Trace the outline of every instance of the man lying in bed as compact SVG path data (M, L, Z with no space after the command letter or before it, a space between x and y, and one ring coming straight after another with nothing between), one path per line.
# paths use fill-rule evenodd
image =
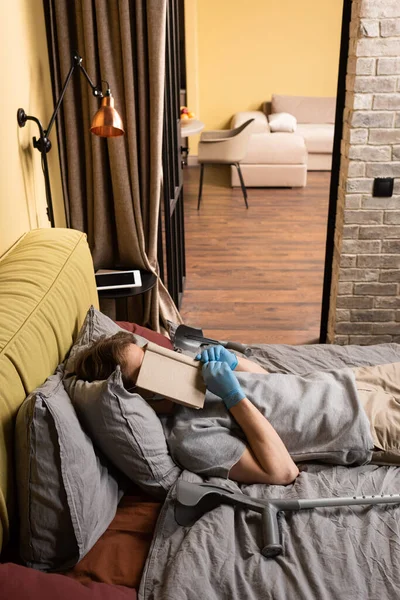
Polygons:
M295 463L312 460L345 465L364 464L373 460L379 464L400 464L400 442L397 434L400 430L400 363L378 366L313 373L307 376L268 373L259 365L242 357L238 357L221 346L216 346L205 350L196 357L203 363L202 372L208 390L204 408L200 411L174 404L168 400L149 397L147 392L135 388L152 406L161 420L172 457L180 466L204 476L220 476L244 483L288 484L295 480L299 472ZM130 333L121 332L109 338L99 340L80 356L75 370L79 378L91 381L107 378L120 365L125 387L129 390L134 387L143 357L143 350L133 343Z

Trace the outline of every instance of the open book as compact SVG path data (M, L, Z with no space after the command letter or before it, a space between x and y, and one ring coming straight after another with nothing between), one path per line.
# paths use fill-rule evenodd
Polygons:
M159 394L179 404L198 409L203 407L205 398L206 388L201 371L202 366L200 362L182 354L167 349L149 341L144 348L145 353L136 383L139 388Z

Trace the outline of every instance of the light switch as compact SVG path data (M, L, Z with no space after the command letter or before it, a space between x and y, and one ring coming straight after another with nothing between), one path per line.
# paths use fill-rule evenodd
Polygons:
M394 178L390 177L384 178L375 178L373 186L373 197L391 197L393 194Z

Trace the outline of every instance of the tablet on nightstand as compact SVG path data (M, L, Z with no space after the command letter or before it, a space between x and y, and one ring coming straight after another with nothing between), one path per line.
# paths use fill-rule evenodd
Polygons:
M127 271L117 271L97 272L95 275L97 289L98 291L112 289L118 289L134 287L140 287L142 283L140 272L139 270L129 270Z

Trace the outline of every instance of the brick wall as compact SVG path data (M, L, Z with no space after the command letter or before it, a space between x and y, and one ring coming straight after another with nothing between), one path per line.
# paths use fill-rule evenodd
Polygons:
M372 344L386 342L400 342L400 0L353 0L346 85L346 98L335 236L330 309L328 327L328 342L343 344ZM372 192L374 177L394 177L394 194L391 198L373 197Z

